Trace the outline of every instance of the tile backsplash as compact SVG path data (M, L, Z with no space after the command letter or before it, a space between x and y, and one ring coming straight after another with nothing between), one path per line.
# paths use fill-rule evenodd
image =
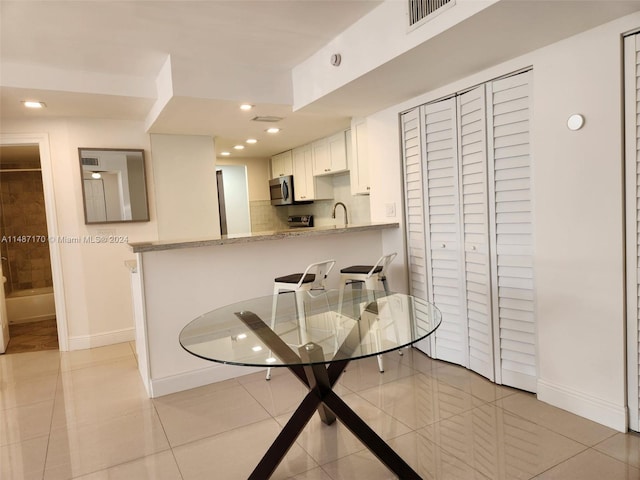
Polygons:
M330 200L319 200L307 205L297 205L285 207L273 207L268 200L250 202L250 208L252 232L274 231L287 229L287 216L292 215L299 215L310 214L314 216L314 222L315 226L336 225L342 225L344 221L344 211L340 206L336 213L336 219L331 218L335 202L343 202L347 207L349 224L354 225L371 222L369 195L351 195L349 173L333 176L334 198Z

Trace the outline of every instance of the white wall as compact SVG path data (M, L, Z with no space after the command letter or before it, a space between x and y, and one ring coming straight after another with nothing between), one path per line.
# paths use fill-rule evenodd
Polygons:
M130 242L146 241L157 238L157 229L151 161L149 153L149 140L141 122L133 122L82 118L76 119L33 120L23 121L2 121L1 134L47 133L48 137L55 194L55 208L59 235L71 238L82 238L106 231L112 234L127 237ZM133 322L129 274L123 262L134 257L126 243L66 243L59 245L61 258L68 331L70 349L84 348L133 339ZM122 223L103 225L85 225L82 198L81 172L78 153L78 147L107 148L145 149L151 222Z
M535 268L539 369L538 397L542 400L621 430L626 430L625 366L623 172L622 145L621 34L640 25L640 14L634 14L484 71L370 116L368 120L372 184L371 211L373 221L385 219L385 203L402 204L402 185L398 120L401 111L522 68L533 65L533 117L532 130L535 228ZM585 127L576 133L566 129L566 119L572 113L582 113L586 118ZM401 247L403 240L394 231L387 231L383 237L385 251Z
M215 236L220 234L220 230L215 169L215 151L212 137L196 135L173 135L151 134L151 145L154 161L154 182L157 199L158 223L158 236L160 240L172 240Z

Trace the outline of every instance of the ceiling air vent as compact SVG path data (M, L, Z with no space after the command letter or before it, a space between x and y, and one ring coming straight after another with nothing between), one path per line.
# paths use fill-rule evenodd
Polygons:
M97 158L84 157L83 159L82 157L82 165L89 166L99 166L99 159Z
M257 116L252 119L253 121L264 122L278 122L284 119L282 118L284 117L270 116Z
M455 5L455 0L408 0L408 6L409 26L412 26L418 23L422 20L433 15L437 12L440 13L445 6L449 7Z

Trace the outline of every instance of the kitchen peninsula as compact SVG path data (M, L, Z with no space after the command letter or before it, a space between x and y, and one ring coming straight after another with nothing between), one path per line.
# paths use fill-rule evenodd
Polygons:
M179 346L178 335L182 328L193 319L211 310L252 297L272 295L274 277L303 271L308 264L327 259L333 259L337 262L327 281L327 288L338 288L339 269L354 264L373 264L382 254L382 236L384 229L399 229L399 223L372 223L362 225L332 226L221 236L213 238L139 243L129 244L136 257L136 263L130 265L136 334L136 347L140 374L150 397L155 397L251 373L251 369L211 363L188 354Z

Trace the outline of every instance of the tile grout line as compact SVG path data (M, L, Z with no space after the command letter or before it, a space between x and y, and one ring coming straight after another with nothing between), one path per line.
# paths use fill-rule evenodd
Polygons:
M42 476L42 480L44 480L45 475L46 471L46 467L49 454L49 450L51 439L51 435L53 427L54 415L57 398L58 389L58 385L61 381L61 377L62 361L61 356L59 350L58 357L58 369L56 378L56 382L54 392L54 396L51 409L51 416L49 424L49 430L47 438L47 444L43 464Z

